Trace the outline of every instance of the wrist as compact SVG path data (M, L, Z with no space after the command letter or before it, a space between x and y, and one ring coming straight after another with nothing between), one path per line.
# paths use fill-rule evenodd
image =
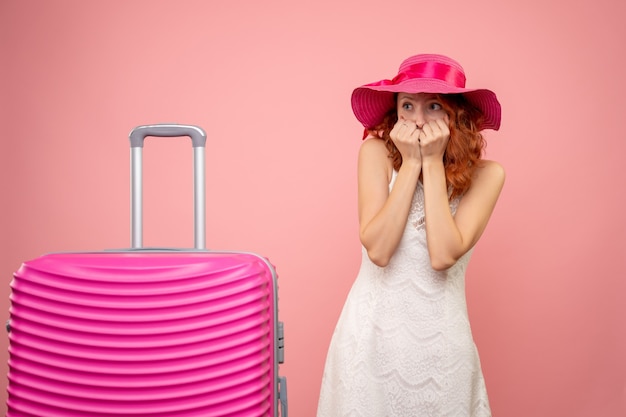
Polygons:
M414 159L411 159L407 160L403 160L400 169L420 174L419 173L422 168L422 164L421 160Z
M422 169L430 171L435 170L439 170L444 168L443 163L443 159L435 158L426 158L422 160Z
M439 172L445 172L444 164L442 159L424 159L422 162L422 170L425 175L432 174Z

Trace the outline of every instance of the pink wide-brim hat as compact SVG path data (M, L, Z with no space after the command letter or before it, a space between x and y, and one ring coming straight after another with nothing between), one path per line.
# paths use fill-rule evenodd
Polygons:
M420 54L408 58L401 64L397 75L391 80L383 80L358 87L353 91L351 101L354 114L366 129L370 129L382 122L386 113L391 109L396 107L395 94L400 92L412 94L419 93L450 94L462 94L467 100L471 104L482 112L484 119L479 129L489 129L498 130L501 122L501 107L494 92L486 89L473 89L465 88L466 79L463 69L459 63L446 56L434 54Z

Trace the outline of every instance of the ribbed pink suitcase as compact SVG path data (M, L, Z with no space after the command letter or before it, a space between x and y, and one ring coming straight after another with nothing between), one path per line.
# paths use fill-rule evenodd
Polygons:
M283 326L278 320L277 279L275 269L266 258L252 253L204 249L204 151L206 136L200 127L184 125L150 125L137 127L130 134L131 147L132 211L131 249L93 253L63 253L49 254L24 263L15 274L11 285L9 331L8 417L134 416L173 417L287 416L286 378L279 376L279 365L284 359ZM142 249L141 155L144 139L149 136L190 136L194 148L195 249Z

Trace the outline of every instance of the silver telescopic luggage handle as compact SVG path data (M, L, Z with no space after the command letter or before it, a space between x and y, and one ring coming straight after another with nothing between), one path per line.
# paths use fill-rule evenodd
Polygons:
M205 157L204 152L206 140L206 133L199 127L190 125L170 124L156 124L150 125L138 126L131 131L129 135L131 150L131 246L134 250L143 247L142 189L142 151L144 140L147 136L166 137L176 137L187 136L191 138L194 152L194 248L200 250L205 249Z

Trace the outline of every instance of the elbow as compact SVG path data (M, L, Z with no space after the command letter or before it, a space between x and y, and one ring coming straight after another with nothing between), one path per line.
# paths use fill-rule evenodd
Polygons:
M375 251L369 251L368 249L367 254L371 262L375 264L376 266L381 267L385 267L389 264L391 257L378 253L373 252Z
M360 239L361 243L365 249L368 257L370 261L374 264L379 267L386 267L389 263L393 255L395 248L391 248L377 240L372 241L372 240L367 238L363 232L361 232Z
M441 272L446 270L450 268L456 264L459 259L467 252L463 250L459 250L459 248L445 247L428 247L431 267L433 270Z
M439 257L431 256L430 261L432 269L436 271L444 271L448 269L454 265L458 260L451 257Z

